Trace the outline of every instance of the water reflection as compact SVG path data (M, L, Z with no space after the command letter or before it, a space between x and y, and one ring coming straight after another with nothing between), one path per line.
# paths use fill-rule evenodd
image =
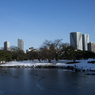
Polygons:
M85 72L79 73L68 71L61 69L49 69L39 68L41 69L35 68L0 68L0 95L32 95L60 95L82 95L86 94L87 95L91 94L94 95L95 93L94 89L95 81L94 83L95 76L93 75L85 75Z

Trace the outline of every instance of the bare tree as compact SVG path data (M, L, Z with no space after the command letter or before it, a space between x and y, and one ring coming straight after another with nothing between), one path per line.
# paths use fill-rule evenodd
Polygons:
M60 59L61 54L63 51L64 50L65 50L65 45L66 47L67 45L68 44L63 44L62 41L62 39L56 39L58 40L51 41L45 40L42 47L43 49L42 53L44 54L44 57L48 59L48 62L51 62L52 59L56 59L54 60L58 61L58 59ZM64 49L63 49L63 48L64 48Z

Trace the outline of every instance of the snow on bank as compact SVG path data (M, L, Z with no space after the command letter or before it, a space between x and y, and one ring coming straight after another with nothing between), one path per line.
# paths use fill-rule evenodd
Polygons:
M34 66L32 67L41 66L52 66L54 64L50 63L40 63L37 61L12 61L10 62L9 62L5 64L1 64L0 66L27 66L29 67Z
M88 62L88 61L92 61L94 59L90 59L86 60L78 60L76 61L80 63L69 64L63 63L56 63L56 66L64 66L62 67L72 66L78 69L83 70L88 70L86 69L91 70L95 70L95 64L89 63ZM70 60L69 62L71 62ZM68 61L67 60L67 62L68 62Z
M32 61L27 60L29 61L12 61L5 64L1 64L0 66L6 66L4 67L11 66L28 66L29 67L34 66L32 67L41 66L51 66L64 67L71 66L75 67L79 69L85 70L89 69L90 70L95 70L95 64L89 63L86 62L91 61L94 59L90 59L86 60L75 60L80 63L68 64L65 63L70 62L72 61L70 59L69 61L65 60L53 61L51 62L53 63L48 63L47 61L43 61L40 63L39 64L38 60Z

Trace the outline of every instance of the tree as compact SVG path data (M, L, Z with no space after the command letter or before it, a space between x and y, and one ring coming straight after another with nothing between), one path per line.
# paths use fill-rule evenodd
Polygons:
M26 55L23 50L22 50L17 47L12 47L11 49L12 55L12 59L20 61L18 60L22 60L21 61L26 59Z
M65 51L64 56L65 59L72 59L75 63L76 56L76 52L74 47L72 46L68 46Z
M54 51L52 47L49 47L49 48L45 46L41 48L40 49L40 57L43 61L44 60L48 59L49 64L53 58L54 60Z
M61 47L60 51L61 49L60 55L60 59L63 59L65 51L68 46L71 46L67 43L62 43Z
M76 53L76 59L80 60L81 59L83 58L83 51L79 50L77 50Z
M6 51L0 50L0 61L11 61L12 59L12 55L7 53Z
M17 58L18 62L20 59L22 61L26 59L26 55L23 50L20 50L20 48L17 52Z
M39 58L43 59L48 59L49 64L53 58L54 59L57 61L60 59L61 59L62 55L66 48L69 44L65 43L62 43L62 39L57 39L53 41L51 41L45 40L42 46L39 50L38 55ZM39 56L40 56L41 57L39 57Z
M54 58L57 59L58 57L58 51L57 53L58 48L59 47L57 47L59 42L61 41L57 40L54 42L46 40L45 40L42 47L41 46L42 55L44 59L48 59L49 64L53 58L54 60Z
M32 60L37 59L37 52L33 50L29 51L31 52L27 52L27 53L26 56L27 54L27 59Z
M37 52L37 58L39 61L40 63L42 58L43 61L44 60L46 59L45 53L45 49L44 48L40 48Z

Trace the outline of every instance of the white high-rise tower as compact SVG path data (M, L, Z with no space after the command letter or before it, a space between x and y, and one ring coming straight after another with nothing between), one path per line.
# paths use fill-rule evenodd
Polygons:
M70 34L70 45L72 46L77 50L83 50L82 41L82 33L78 32L73 32L71 33Z
M24 50L24 41L22 39L18 39L18 47L20 50Z

